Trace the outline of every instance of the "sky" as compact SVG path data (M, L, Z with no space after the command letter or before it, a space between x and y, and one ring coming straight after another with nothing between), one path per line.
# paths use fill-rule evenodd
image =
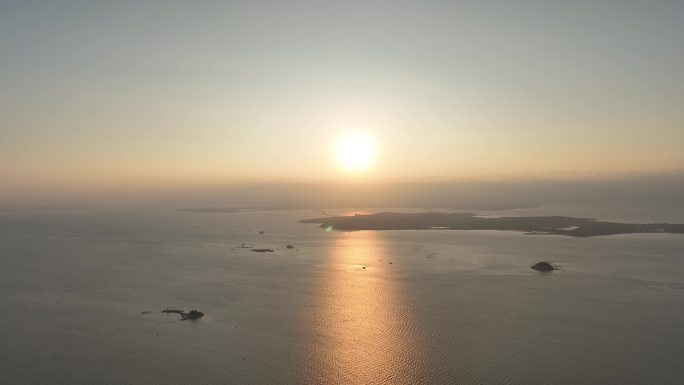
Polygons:
M588 176L679 172L684 169L684 22L684 1L425 1L16 1L0 0L0 199L10 200L34 192L67 194L100 189L112 192L132 186L200 186L248 183L368 182L489 180L537 178L584 178ZM335 157L335 147L349 133L363 133L373 145L372 164L360 171L346 171Z

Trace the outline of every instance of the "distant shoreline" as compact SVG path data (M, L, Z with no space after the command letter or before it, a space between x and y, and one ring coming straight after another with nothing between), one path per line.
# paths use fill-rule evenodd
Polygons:
M472 213L440 213L436 212L408 213L383 212L377 214L315 218L301 220L300 223L318 223L320 227L332 230L352 231L365 230L492 230L524 232L528 234L561 235L576 237L588 237L608 235L646 233L667 233L684 234L684 224L656 223L639 224L599 221L589 218L580 218L560 216L512 217L480 217Z

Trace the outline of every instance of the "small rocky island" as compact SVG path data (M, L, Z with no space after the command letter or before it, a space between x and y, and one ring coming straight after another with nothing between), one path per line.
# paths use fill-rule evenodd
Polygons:
M607 235L644 233L684 233L684 224L652 223L640 224L599 221L589 218L579 218L560 216L512 217L484 217L471 213L439 213L435 212L413 213L404 213L384 212L375 214L317 218L301 220L300 223L316 223L325 229L348 231L363 230L495 230L524 232L530 234L562 235L577 237L587 237Z
M558 270L554 266L549 263L545 261L544 261L536 263L530 268L541 272L547 272L555 270Z
M203 316L204 314L205 313L195 310L191 310L190 312L183 314L181 314L181 320L190 320L199 318Z

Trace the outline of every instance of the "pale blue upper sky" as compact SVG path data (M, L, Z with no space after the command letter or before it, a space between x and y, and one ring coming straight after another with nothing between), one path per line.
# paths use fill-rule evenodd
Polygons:
M684 2L680 1L68 1L0 1L0 175L7 186L157 180L332 180L340 173L331 155L336 139L347 131L365 131L373 137L379 154L370 177L393 179L411 178L456 179L464 177L680 169L684 166Z

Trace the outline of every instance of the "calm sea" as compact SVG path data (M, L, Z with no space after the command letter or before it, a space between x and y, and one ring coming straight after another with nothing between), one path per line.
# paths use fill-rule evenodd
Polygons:
M616 384L684 384L684 236L661 234L576 238L487 231L469 232L445 231L326 232L314 225L298 224L298 220L322 215L317 211L276 211L202 214L161 210L91 210L73 211L0 212L0 383L16 385L85 384L93 385L328 384ZM201 309L206 315L197 321L180 321L179 315L160 313L164 308ZM528 267L542 259L557 264L561 270L548 274L535 272ZM577 215L619 220L619 214L578 212ZM276 250L272 253L256 253L241 247L242 243ZM627 220L658 220L639 211L629 213ZM572 214L568 208L558 208L554 214ZM665 220L679 220L664 209ZM540 209L515 212L541 214Z

